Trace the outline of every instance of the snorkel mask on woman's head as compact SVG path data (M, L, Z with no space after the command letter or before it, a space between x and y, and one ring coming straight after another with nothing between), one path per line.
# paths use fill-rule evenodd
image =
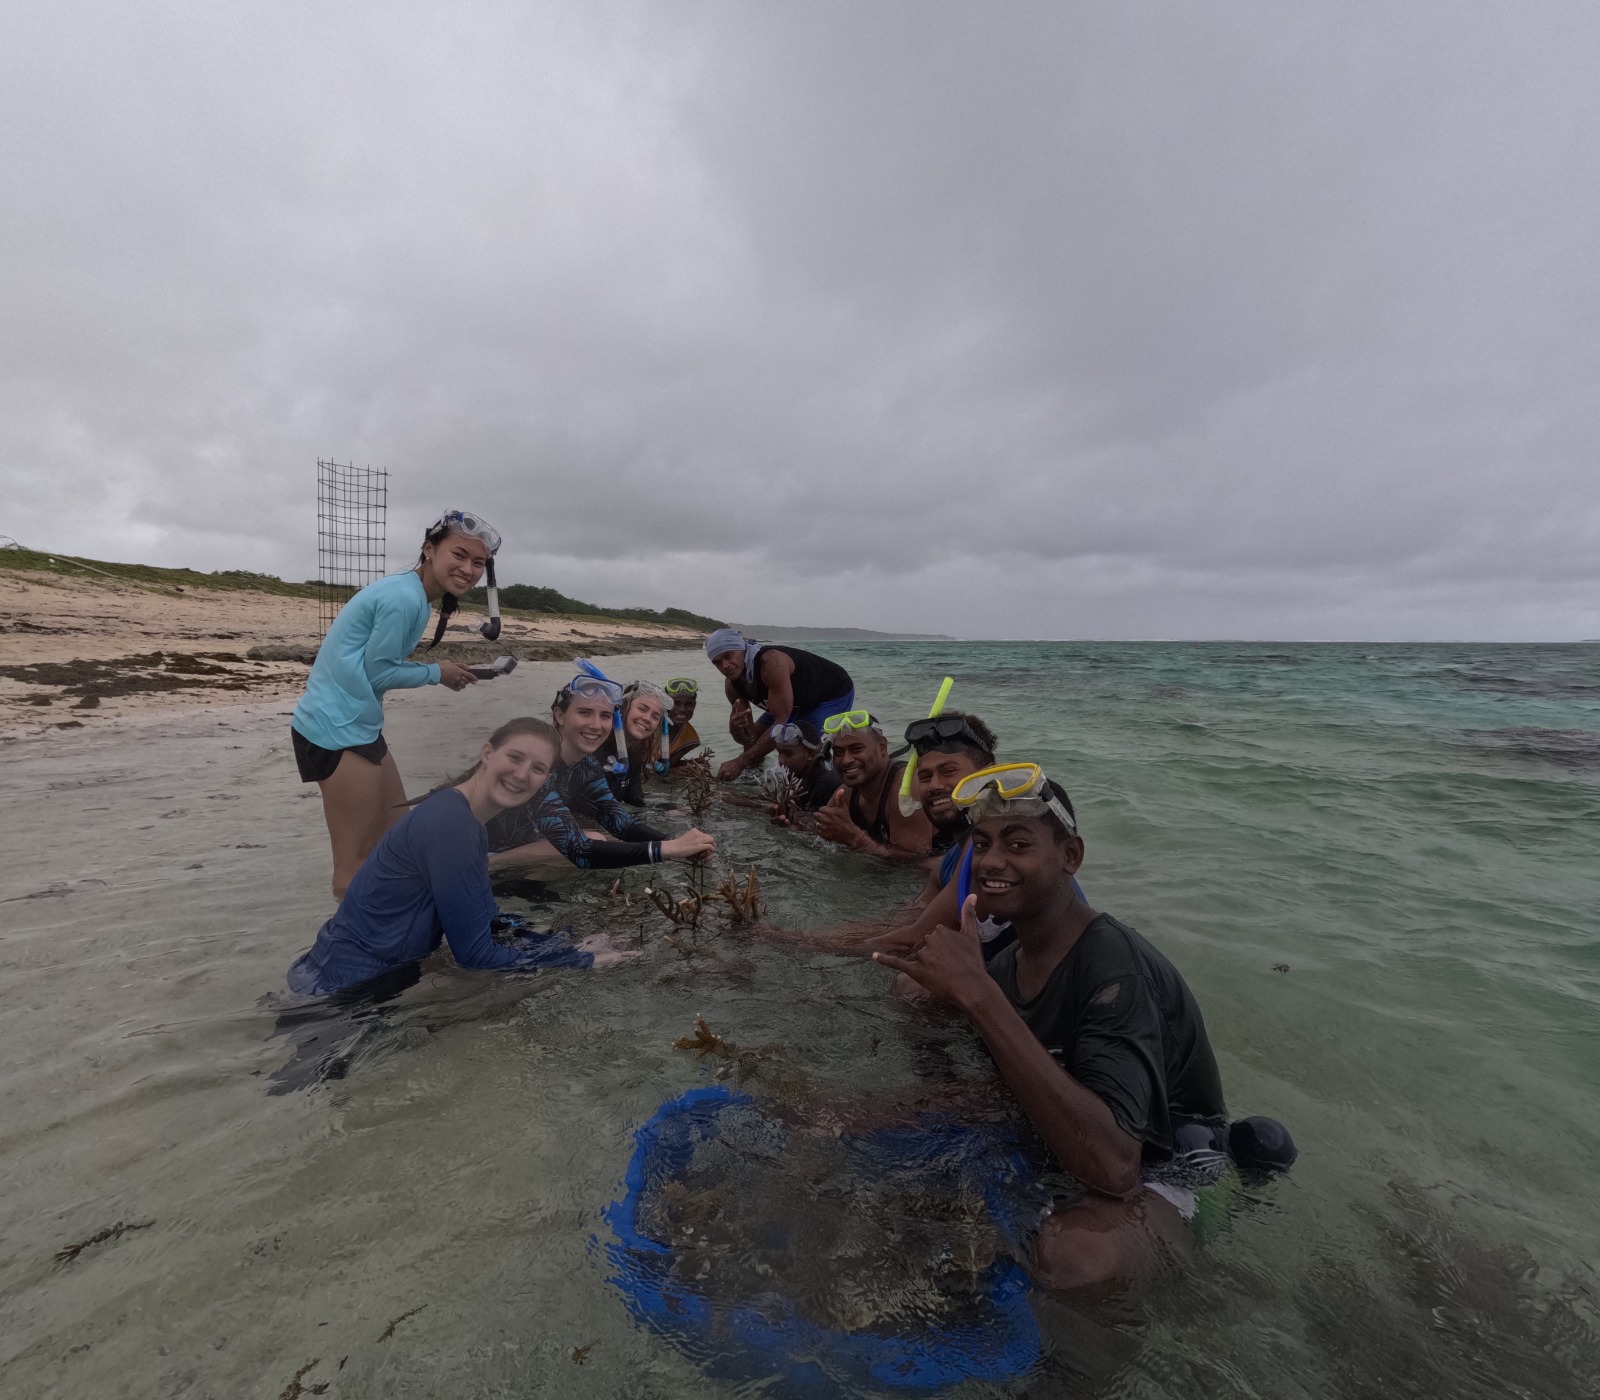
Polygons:
M974 824L994 815L1007 814L1029 817L1051 815L1068 836L1078 832L1069 799L1059 795L1039 765L1030 761L995 765L979 770L963 778L951 792L950 800L955 806L965 809Z
M659 775L665 775L670 769L671 736L669 715L670 705L668 693L662 686L647 680L636 680L629 683L623 690L624 708L628 708L633 700L641 696L659 701L662 710L659 728L659 754L652 762L652 769ZM624 739L626 737L624 720Z
M486 640L493 641L499 637L501 625L494 559L502 543L501 535L483 519L469 512L454 510L445 513L428 528L424 539L436 543L452 532L477 539L486 546L489 556L485 571L485 579L489 619L477 629Z
M665 704L668 698L668 692L661 686L654 682L646 680L634 680L626 685L623 690L624 699L631 699L638 694L657 699Z
M569 687L574 694L606 694L613 705L613 737L615 752L606 764L607 771L617 775L625 775L630 768L622 711L623 687L609 678L593 662L577 657L573 663L583 675L574 680ZM585 678L608 689L596 692L580 690L579 685Z
M579 696L590 698L603 698L614 707L620 707L623 697L623 688L615 682L586 675L577 675L558 693L557 704L564 698Z

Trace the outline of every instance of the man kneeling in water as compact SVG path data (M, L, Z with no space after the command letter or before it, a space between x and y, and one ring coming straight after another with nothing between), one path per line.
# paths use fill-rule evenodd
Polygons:
M911 977L937 999L964 1011L983 1037L1004 1080L1060 1165L1088 1189L1086 1197L1049 1217L1040 1232L1034 1264L1046 1287L1071 1288L1141 1279L1185 1243L1197 1189L1216 1182L1225 1165L1226 1110L1218 1069L1195 998L1175 967L1136 931L1087 905L1074 884L1085 850L1068 796L1033 764L1008 764L975 773L958 784L951 797L973 817L972 895L964 901L959 929L940 924L904 953L877 952L876 960ZM1018 939L985 966L978 930L979 911L1012 924Z

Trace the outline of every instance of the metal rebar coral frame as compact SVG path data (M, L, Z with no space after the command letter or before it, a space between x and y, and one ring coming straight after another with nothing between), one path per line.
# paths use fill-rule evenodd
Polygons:
M324 636L343 604L358 590L386 574L386 535L387 471L317 459L318 594L320 631Z

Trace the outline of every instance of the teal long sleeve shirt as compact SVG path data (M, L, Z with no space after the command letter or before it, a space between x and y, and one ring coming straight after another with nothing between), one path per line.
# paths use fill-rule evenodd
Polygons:
M418 574L410 570L383 578L358 591L340 611L322 642L308 679L306 690L294 709L292 724L307 740L326 749L339 750L373 742L383 728L382 695L391 690L439 683L440 666L406 660L425 632L431 608Z

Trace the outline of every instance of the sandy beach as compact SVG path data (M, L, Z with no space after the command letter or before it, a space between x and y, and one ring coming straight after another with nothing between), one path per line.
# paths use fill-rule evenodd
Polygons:
M150 587L60 573L8 571L0 622L0 740L54 728L100 727L108 720L150 711L292 697L304 685L308 660L320 638L317 602L248 589ZM630 624L570 617L504 618L501 638L491 645L476 635L481 615L462 613L431 658L485 660L506 652L528 661L695 647L699 632L646 623Z

